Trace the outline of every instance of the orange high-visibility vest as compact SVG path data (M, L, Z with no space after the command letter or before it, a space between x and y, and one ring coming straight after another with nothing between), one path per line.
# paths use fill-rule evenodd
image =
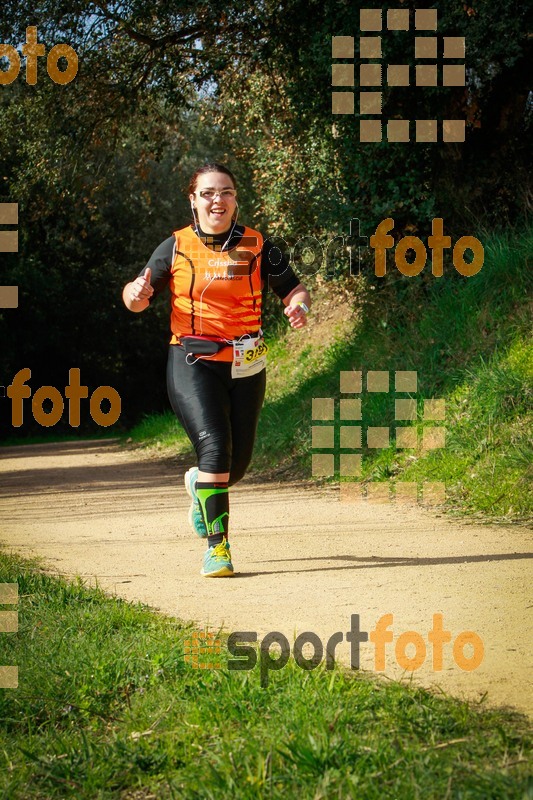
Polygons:
M198 237L189 225L174 232L175 242L175 254L172 265L170 283L172 312L171 316L172 344L179 344L182 336L197 335L220 339L236 340L245 334L257 333L261 326L262 285L261 276L261 254L263 239L260 233L245 226L243 237L236 248L222 252L213 250ZM232 347L227 347L208 360L232 361Z

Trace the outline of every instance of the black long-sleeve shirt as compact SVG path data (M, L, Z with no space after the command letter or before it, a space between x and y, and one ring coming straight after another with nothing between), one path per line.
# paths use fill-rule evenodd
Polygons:
M261 278L264 283L265 287L271 287L275 294L282 299L297 287L300 282L291 267L287 258L272 242L264 238L261 256ZM143 275L148 266L152 273L151 283L154 289L151 301L165 289L170 279L175 240L174 235L165 240L155 249L147 263L139 275ZM227 232L220 234L205 234L200 228L196 229L203 241L214 249L220 249L224 245L224 253L238 246L244 233L244 226L236 225L228 242Z

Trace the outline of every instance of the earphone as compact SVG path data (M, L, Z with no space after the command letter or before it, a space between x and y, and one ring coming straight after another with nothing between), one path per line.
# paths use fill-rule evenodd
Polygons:
M196 234L199 235L198 220L197 222L195 211L196 207L191 198L190 203L191 209L193 217L195 229Z

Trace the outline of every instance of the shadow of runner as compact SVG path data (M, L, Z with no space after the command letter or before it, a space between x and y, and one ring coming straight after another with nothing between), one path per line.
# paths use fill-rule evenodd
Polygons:
M510 554L502 553L497 554L454 556L444 556L432 558L394 557L380 557L376 556L364 557L349 555L322 556L314 558L304 558L270 559L270 563L279 562L311 561L315 562L330 561L346 561L369 562L374 563L331 566L317 566L316 568L291 570L262 570L262 573L276 574L277 572L285 574L307 572L341 570L382 568L412 566L427 566L444 565L527 559L533 558L533 553L516 553Z

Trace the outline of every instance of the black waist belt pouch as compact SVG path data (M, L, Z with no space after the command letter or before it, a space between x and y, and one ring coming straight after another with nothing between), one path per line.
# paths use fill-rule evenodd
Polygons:
M181 342L185 348L186 356L191 355L213 355L229 345L225 342L219 342L204 338L192 336L186 336L181 338Z

